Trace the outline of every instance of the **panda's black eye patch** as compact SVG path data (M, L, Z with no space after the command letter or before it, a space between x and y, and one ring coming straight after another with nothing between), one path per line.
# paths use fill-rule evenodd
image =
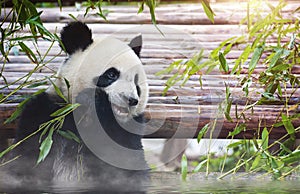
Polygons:
M99 77L96 83L97 86L100 87L106 87L110 85L118 79L120 75L120 73L117 69L113 68L111 68L107 70L100 76Z
M138 80L139 78L137 73L134 78L134 81L135 83L138 96L140 97L141 93L141 90L138 84Z
M137 93L140 98L141 95L141 90L139 86L137 85L136 84Z

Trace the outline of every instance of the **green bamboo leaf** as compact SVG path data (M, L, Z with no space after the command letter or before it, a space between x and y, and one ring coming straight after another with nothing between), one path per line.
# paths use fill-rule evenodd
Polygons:
M74 21L78 21L78 19L72 14L68 14Z
M175 69L175 67L177 67L183 62L182 58L181 60L177 60L173 62L165 69L160 71L155 74L156 76L160 76L164 74L168 74L169 73Z
M202 138L206 133L209 127L209 123L208 123L203 127L202 128L199 132L197 138L197 142L199 143Z
M199 172L202 167L207 161L207 159L206 159L202 161L195 167L196 168L192 171L195 173Z
M228 145L227 144L227 149L235 148L239 146L239 145L243 145L243 141L236 141L238 142L234 142Z
M18 118L22 113L25 107L25 106L30 99L31 98L27 98L20 103L18 105L16 109L9 118L5 120L4 124L7 124L12 122Z
M283 113L282 114L282 121L285 128L289 135L295 134L295 132L296 132L294 127L292 123L290 118L286 115Z
M38 127L43 128L44 128L39 138L39 143L41 143L42 139L47 132L48 132L50 127L51 127L51 124L49 123L44 123L42 124Z
M32 84L27 87L28 88L34 88L45 85L48 85L48 82L47 81L43 81L41 82L37 82Z
M288 49L293 49L295 44L296 36L296 34L292 34L291 37L291 39L288 45ZM297 29L293 30L296 31L296 30Z
M229 70L229 67L225 58L222 52L219 52L219 59L221 67L224 71L226 74Z
M31 49L24 44L24 43L19 41L18 43L21 48L26 54L33 63L38 63L37 57L35 55L31 50Z
M280 97L282 97L283 93L282 94L282 89L279 83L277 86L277 90Z
M65 138L76 141L78 143L80 143L81 142L77 135L75 135L72 131L68 130L66 131L62 130L58 130L58 133Z
M41 11L36 14L27 19L25 23L29 24L31 21L35 21L40 19L40 15L42 14L42 11Z
M229 43L233 42L238 37L234 36L232 37L231 37L225 40L215 49L210 53L210 57L215 60L218 60L218 56L220 51L223 47Z
M60 11L62 11L62 4L61 0L57 0L59 8L60 8Z
M65 83L67 87L67 89L70 89L70 85L69 81L65 78L64 79Z
M247 74L251 75L254 69L255 69L258 62L261 57L262 54L264 50L264 47L263 46L259 46L255 48L254 52L249 64L249 73Z
M54 82L50 79L49 80L53 86L55 90L57 95L63 99L64 101L68 103L68 101L65 96L64 96L62 92Z
M234 131L230 132L229 132L228 136L232 136L232 137L236 135L237 135L243 131L247 130L246 129L246 125L244 124L245 123L241 124L236 127L235 127Z
M260 154L256 156L252 164L250 169L253 170L258 166L261 160L261 155Z
M283 63L276 65L273 67L271 69L272 72L281 72L287 70L291 67L291 64L286 64Z
M188 165L187 158L185 154L182 155L181 164L181 177L183 181L186 181L188 169Z
M232 121L232 119L230 115L230 112L232 104L232 100L231 100L227 101L227 103L225 109L225 113L224 111L225 116L228 121Z
M251 50L251 45L247 45L243 52L242 53L236 61L235 59L235 64L233 68L232 69L231 74L232 76L235 72L236 73L238 67L242 67L240 66L245 63L247 60L249 56L252 49Z
M300 150L296 150L286 156L282 157L281 160L285 163L290 164L295 162L299 162L300 160Z
M144 9L144 3L146 2L142 2L139 7L138 14L142 13Z
M226 84L225 83L226 89L225 87L226 91L226 95L225 98L226 96L226 101L229 101L230 99L231 94L230 89L230 87Z
M268 69L269 70L273 68L282 55L283 53L283 49L281 48L282 49L278 49L274 55L270 60L270 63Z
M207 0L201 0L201 3L203 8L205 12L205 13L211 22L214 23L214 18L215 14L211 8L209 4L209 1Z
M38 164L43 161L44 161L45 157L46 158L50 151L53 143L52 137L54 129L55 128L51 128L48 134L48 136L44 139L39 148L40 151L39 156L37 161L37 165Z
M294 13L299 12L300 10L300 6L296 8L293 12Z
M81 105L77 103L74 104L68 104L62 108L59 109L50 115L52 117L56 117L61 116L74 110Z
M12 122L18 118L22 113L24 109L26 104L31 100L31 98L45 91L47 89L41 89L36 92L31 96L25 99L21 102L18 105L16 109L9 118L5 120L4 124L7 124Z
M272 101L276 101L276 99L272 93L268 92L264 92L260 94L266 99Z
M149 7L151 18L153 24L156 25L156 21L155 12L156 3L155 0L146 0L146 5Z
M106 21L107 21L106 16L108 12L106 12L102 11L102 0L100 0L97 2L98 8L99 13L96 13L101 17Z
M269 133L266 127L263 129L262 136L262 146L263 150L267 150L268 149L269 137Z
M37 21L31 21L30 24L32 24L38 27L39 30L41 34L45 34L46 35L50 38L55 39L55 38L52 33L45 28L42 23L41 23Z
M16 147L16 144L14 144L10 146L4 150L5 151L0 152L0 158L1 158L5 155Z
M157 25L155 13L156 1L154 0L144 0L144 1L148 7L150 11L151 19L152 23L160 33L160 34L164 36L163 32L159 29Z

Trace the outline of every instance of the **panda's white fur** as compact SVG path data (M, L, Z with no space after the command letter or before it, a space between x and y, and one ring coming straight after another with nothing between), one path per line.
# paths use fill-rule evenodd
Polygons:
M129 112L128 117L136 116L144 112L148 98L148 88L146 75L143 69L141 61L129 46L120 40L110 37L103 38L95 38L93 44L83 51L79 50L70 56L66 63L61 66L57 74L58 79L54 82L62 91L65 96L70 96L74 103L75 99L79 92L86 88L95 88L95 78L102 74L108 69L112 67L116 68L117 70L121 72L118 80L103 89L108 95L111 103L119 107L128 108ZM123 96L132 97L138 100L137 106L129 107L127 102L125 102ZM136 83L134 83L135 75L138 75L138 84L141 89L141 96L138 96L136 89ZM119 111L115 111L116 115L119 116L121 121L126 122L127 119L122 112L118 115ZM68 80L71 86L68 92L64 79L64 78ZM48 89L48 93L52 94L56 93L53 86Z

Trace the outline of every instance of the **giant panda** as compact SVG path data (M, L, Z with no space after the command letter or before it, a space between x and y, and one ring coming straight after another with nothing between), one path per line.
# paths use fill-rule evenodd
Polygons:
M4 166L7 172L6 179L15 185L24 186L52 184L58 186L75 186L89 184L104 190L118 189L127 190L138 190L149 181L148 167L144 157L141 136L145 120L143 114L147 103L148 91L146 76L139 58L142 40L140 35L136 37L128 44L114 38L108 37L92 38L91 29L85 24L81 22L71 22L61 30L61 41L68 56L57 72L56 79L46 91L34 97L27 103L23 112L20 117L16 138L16 142L24 138L39 128L41 124L51 119L50 115L62 107L64 100L58 95L57 88L67 98L74 103L80 103L79 108L75 110L73 114L69 114L65 119L61 130L69 130L82 140L78 143L72 139L67 139L54 131L52 147L49 154L43 162L36 164L39 153L39 140L41 132L26 141L10 152L9 157L21 156ZM88 146L83 136L87 139L94 138L92 147ZM130 154L119 152L123 149L135 152ZM140 166L136 169L130 168L136 164ZM117 152L114 147L121 147ZM113 142L112 146L106 142ZM95 147L100 149L95 151Z

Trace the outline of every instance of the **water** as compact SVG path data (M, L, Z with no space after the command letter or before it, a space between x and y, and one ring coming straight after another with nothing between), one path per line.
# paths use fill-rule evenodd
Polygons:
M107 194L111 193L113 194L120 193L146 193L165 194L172 193L176 194L183 193L187 194L206 193L258 193L263 194L276 193L294 193L292 194L300 193L300 176L293 176L292 178L284 180L273 180L269 177L258 174L249 176L239 176L242 174L237 174L233 176L225 178L221 180L216 178L221 174L213 173L207 177L202 173L193 174L188 176L188 180L185 182L181 181L180 174L173 172L152 172L152 184L139 191L131 190L124 185L124 188L108 190L103 190L92 185L82 185L78 184L70 186L63 185L54 187L45 186L42 188L36 188L32 185L17 190L12 188L0 188L0 193L4 192L9 193L103 193Z
M189 176L186 182L180 181L180 174L172 173L164 173L160 174L152 174L157 177L153 181L153 185L148 188L148 193L184 193L188 194L201 193L257 193L265 194L274 193L300 193L300 177L294 177L288 180L273 180L269 177L264 176L259 174L246 176L240 176L246 174L237 174L233 176L222 179L218 179L220 174L216 173L212 173L207 178L204 173L200 173L194 174Z

